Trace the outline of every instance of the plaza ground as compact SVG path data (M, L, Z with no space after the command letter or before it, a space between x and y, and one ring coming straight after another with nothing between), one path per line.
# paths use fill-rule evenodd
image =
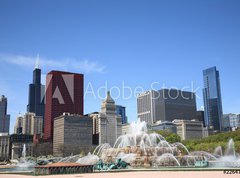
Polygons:
M39 176L20 175L10 174L0 174L0 178L27 178L31 177L44 178L235 178L240 177L240 174L224 174L223 171L142 171L138 172L122 172L102 173L82 174L59 175Z

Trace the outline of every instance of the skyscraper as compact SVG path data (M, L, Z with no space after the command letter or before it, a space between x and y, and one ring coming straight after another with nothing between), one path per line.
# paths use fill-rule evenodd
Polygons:
M153 90L142 93L138 95L137 102L137 107L138 117L141 121L145 121L150 125L151 125L158 121L172 121L176 119L187 120L197 119L196 118L196 99L195 94L191 92L178 90L174 89L161 89L163 90L155 91Z
M126 107L120 105L116 105L116 112L119 116L120 114L122 119L122 124L127 124L126 108Z
M7 98L3 95L1 96L0 97L0 133L7 133L7 134L9 133L10 121L10 115L7 114Z
M16 119L14 129L14 133L17 134L23 134L38 135L42 136L43 130L43 120L42 116L36 116L35 113L32 113L28 112L23 116L19 115Z
M151 90L149 91L148 91L141 93L137 96L137 114L138 118L142 121L144 121L149 125L151 125L157 121L159 117L159 109L156 108L159 108L159 103L157 97L158 99L159 95L158 91Z
M44 137L45 141L49 141L52 142L53 136L53 126L54 118L55 118L61 115L65 112L72 114L76 114L83 115L83 107L84 109L83 100L84 78L83 74L79 74L67 72L57 71L52 71L47 74L46 83L46 96L45 94L46 100L45 110L44 129Z
M158 98L159 106L159 116L158 120L165 121L172 121L176 119L181 120L190 120L197 119L196 102L196 98L195 93L187 91L178 90L174 89L161 89L163 90L159 90L160 97Z
M35 68L33 72L33 83L31 84L29 84L29 93L27 109L28 112L31 112L36 114L36 116L40 116L44 117L44 108L45 110L44 98L45 86L41 84L41 70L39 67L38 63L38 59L37 59Z
M222 113L223 115L222 107L222 103L220 86L220 82L219 71L215 68L217 67L214 67L203 70L204 86L203 91L205 114L205 123L208 128L218 131L220 131L223 129L222 126Z

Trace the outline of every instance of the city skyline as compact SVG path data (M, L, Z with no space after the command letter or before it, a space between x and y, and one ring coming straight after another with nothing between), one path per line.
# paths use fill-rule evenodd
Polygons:
M223 107L223 113L239 113L240 100L238 76L240 36L238 32L240 25L239 21L240 13L237 8L238 0L233 3L224 3L227 1L218 1L217 6L215 1L201 1L171 4L165 1L153 1L149 2L137 1L108 2L106 7L105 3L97 2L93 5L89 2L73 2L73 4L60 3L65 6L55 8L55 2L42 1L37 3L29 2L25 4L17 1L13 4L2 1L0 8L0 21L1 25L0 32L0 62L2 66L0 73L0 93L8 97L8 112L11 116L11 134L13 130L14 122L19 112L24 114L26 110L28 94L28 86L32 79L32 72L37 54L40 54L41 67L45 78L47 73L52 70L63 70L71 72L83 73L85 77L85 89L90 81L95 90L108 82L108 88L114 86L121 87L123 81L128 86L135 88L140 85L146 91L150 89L151 83L156 82L161 83L154 86L159 90L164 82L167 88L176 87L180 89L193 83L195 88L199 88L196 94L202 98L197 98L197 109L203 106L202 88L203 88L202 70L216 65L221 75L221 84ZM116 103L126 107L129 122L137 120L136 98L132 97L127 100L117 99ZM84 113L97 112L102 101L89 95L85 99L85 108ZM31 19L27 13L31 11ZM93 17L93 13L98 15Z

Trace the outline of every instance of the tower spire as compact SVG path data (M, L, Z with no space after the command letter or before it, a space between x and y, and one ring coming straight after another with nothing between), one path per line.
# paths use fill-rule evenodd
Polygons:
M37 54L37 57L35 63L35 69L39 69L40 68L39 61L39 54Z

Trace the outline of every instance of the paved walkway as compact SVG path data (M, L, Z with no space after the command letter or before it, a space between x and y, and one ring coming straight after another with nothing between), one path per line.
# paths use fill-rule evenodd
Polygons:
M148 171L144 172L129 172L109 173L103 173L83 174L62 175L38 176L20 175L15 175L7 174L9 175L4 174L0 174L0 178L28 178L32 177L41 178L239 178L240 174L224 174L223 171L175 171L177 172L171 171Z

